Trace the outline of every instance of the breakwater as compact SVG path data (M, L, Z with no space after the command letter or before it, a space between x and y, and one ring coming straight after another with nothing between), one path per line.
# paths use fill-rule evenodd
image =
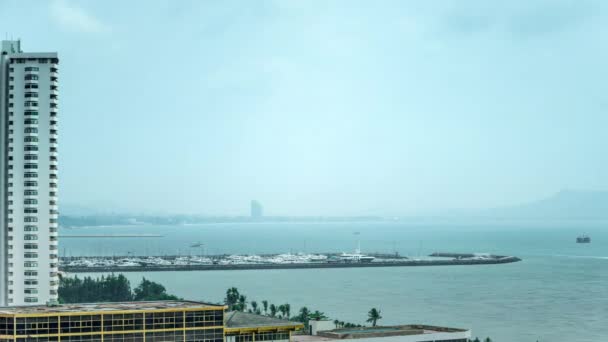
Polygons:
M271 263L221 263L216 260L212 263L198 264L194 263L190 264L134 264L126 265L122 264L91 266L69 264L64 262L60 267L60 271L71 273L106 272L151 272L174 271L203 271L226 270L260 270L283 269L306 269L339 268L384 267L410 267L433 266L451 266L482 265L503 264L521 261L520 257L506 256L487 255L482 257L476 256L467 258L459 257L449 259L445 258L439 259L434 258L424 259L410 259L402 257L398 259L377 259L371 262L348 262L331 260L311 262Z

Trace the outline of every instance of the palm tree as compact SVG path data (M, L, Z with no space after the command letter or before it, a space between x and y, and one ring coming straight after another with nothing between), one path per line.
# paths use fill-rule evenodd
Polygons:
M475 342L482 342L479 340L480 339L476 337L474 341Z
M372 308L368 313L368 317L367 322L371 322L373 327L375 327L377 323L378 320L382 319L382 317L380 314L381 312L375 308Z
M279 305L278 309L281 314L281 318L284 318L285 317L286 309L284 304L280 304L282 305Z
M489 337L485 337L487 338L483 341L486 342L492 342L492 341Z
M308 308L304 306L304 307L301 308L297 317L297 320L300 322L304 323L305 327L306 325L307 327L308 323L310 312Z
M270 313L271 317L275 317L277 313L277 308L275 304L271 304L270 307Z
M318 320L323 320L327 319L327 317L324 313L317 310L316 311L310 314L309 313L309 318L313 320L320 321Z
M255 301L251 301L250 303L252 312L256 313L258 308L258 303Z
M336 319L336 320L333 321L333 322L336 327L336 330L339 326L340 321Z
M345 322L344 321L340 321L340 323L339 323L341 328L344 328L345 324Z
M229 310L235 310L235 308L238 302L239 298L239 292L237 288L233 287L228 289L226 293L225 304L228 306Z
M245 311L247 306L246 297L245 295L240 295L238 298L238 309L236 310L243 312Z
M268 310L268 301L266 300L262 300L262 303L265 316L266 315Z
M286 318L289 319L290 319L290 305L291 304L287 303L285 305L284 303Z

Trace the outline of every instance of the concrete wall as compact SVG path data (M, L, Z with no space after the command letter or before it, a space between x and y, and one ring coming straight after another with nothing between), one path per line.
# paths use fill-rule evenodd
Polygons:
M309 322L309 333L312 335L316 335L320 331L326 331L335 329L336 327L333 321L328 320L324 320L316 321L312 320L310 321Z

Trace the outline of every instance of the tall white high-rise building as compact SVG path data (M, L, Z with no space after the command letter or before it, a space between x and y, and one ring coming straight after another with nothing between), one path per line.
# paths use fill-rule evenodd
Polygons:
M0 158L1 162L0 175L0 305L17 305L40 304L56 301L58 297L58 210L57 197L58 181L57 171L58 75L58 62L57 53L27 53L21 51L20 41L2 41L0 53Z

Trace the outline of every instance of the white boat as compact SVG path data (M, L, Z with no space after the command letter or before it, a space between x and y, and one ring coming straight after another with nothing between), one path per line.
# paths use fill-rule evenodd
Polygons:
M346 262L372 262L375 258L375 257L362 254L360 252L356 252L351 254L347 253L342 253L342 254L338 256L339 260Z
M338 260L344 262L354 262L358 263L371 262L375 259L375 257L362 254L361 251L360 242L358 242L357 247L354 253L344 253L344 252L340 255L338 256Z

